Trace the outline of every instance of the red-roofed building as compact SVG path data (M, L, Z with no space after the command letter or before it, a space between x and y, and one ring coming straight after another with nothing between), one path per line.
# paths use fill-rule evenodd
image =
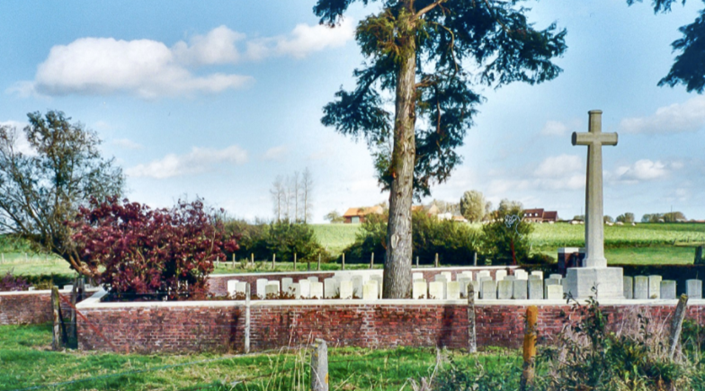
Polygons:
M557 211L546 211L543 209L536 209L528 209L524 210L524 215L523 219L528 222L536 223L551 222L558 222L558 216Z
M378 206L366 207L359 207L349 208L343 215L344 223L364 223L366 216L370 214L383 214L384 210L382 206L376 205Z

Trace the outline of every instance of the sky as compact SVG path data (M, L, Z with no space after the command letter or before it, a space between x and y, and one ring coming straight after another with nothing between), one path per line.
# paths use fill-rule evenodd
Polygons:
M324 222L323 216L334 210L342 214L349 207L369 206L389 200L378 185L367 146L320 124L323 108L340 88L354 87L353 70L364 62L353 36L357 22L377 9L373 6L354 5L341 25L334 30L320 25L313 12L314 0L224 1L42 1L0 2L0 124L23 129L29 112L58 110L96 132L103 141L100 152L107 158L113 157L126 174L126 197L156 207L169 207L181 198L203 197L209 205L224 208L232 217L271 219L274 215L270 192L277 177L287 178L308 169L313 179L313 222ZM603 110L603 132L618 132L620 144L603 148L604 208L607 215L682 212L690 219L705 219L705 97L687 93L683 87L657 87L657 81L668 73L674 57L670 44L681 36L677 28L693 21L701 4L692 0L665 15L655 15L647 2L628 7L625 0L545 0L525 3L532 8L530 17L540 29L553 22L567 30L567 52L555 62L564 70L557 79L539 85L513 84L497 89L477 88L485 99L459 151L464 160L446 183L434 186L423 204L436 199L457 203L465 190L480 190L496 207L501 199L519 200L527 208L555 209L564 220L584 212L586 147L571 145L571 132L587 132L588 110Z

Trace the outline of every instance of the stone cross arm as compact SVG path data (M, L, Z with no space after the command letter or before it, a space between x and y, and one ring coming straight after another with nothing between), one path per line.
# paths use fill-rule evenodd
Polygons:
M594 132L582 132L581 133L575 132L572 135L572 145L586 145L590 146L595 145L605 145L614 146L618 144L618 133L610 133Z

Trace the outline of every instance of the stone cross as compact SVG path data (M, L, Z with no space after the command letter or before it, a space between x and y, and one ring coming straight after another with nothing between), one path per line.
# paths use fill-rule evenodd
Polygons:
M586 205L585 228L586 256L584 263L584 267L592 267L605 268L607 263L604 253L603 193L602 146L607 145L616 146L618 141L618 133L602 133L601 128L602 110L591 110L589 114L589 129L587 133L572 133L572 145L588 145L586 188Z

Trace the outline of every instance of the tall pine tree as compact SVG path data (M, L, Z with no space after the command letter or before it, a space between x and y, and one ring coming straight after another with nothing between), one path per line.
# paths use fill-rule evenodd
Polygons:
M367 62L353 73L358 83L353 91L339 90L334 101L324 107L323 125L333 126L342 134L365 138L375 159L380 182L390 191L387 258L384 267L383 298L403 298L409 295L411 288L411 263L412 255L411 212L412 198L430 194L430 184L444 182L461 159L455 149L461 145L482 97L471 88L481 85L496 87L516 81L534 84L555 78L562 70L550 61L565 51L565 30L557 30L555 23L542 30L536 29L527 19L527 9L520 0L379 0L383 6L381 12L369 15L357 25L356 39ZM348 8L356 0L319 0L313 10L322 22L334 26L339 22ZM385 103L394 103L394 112L389 112ZM360 0L365 4L375 0Z

